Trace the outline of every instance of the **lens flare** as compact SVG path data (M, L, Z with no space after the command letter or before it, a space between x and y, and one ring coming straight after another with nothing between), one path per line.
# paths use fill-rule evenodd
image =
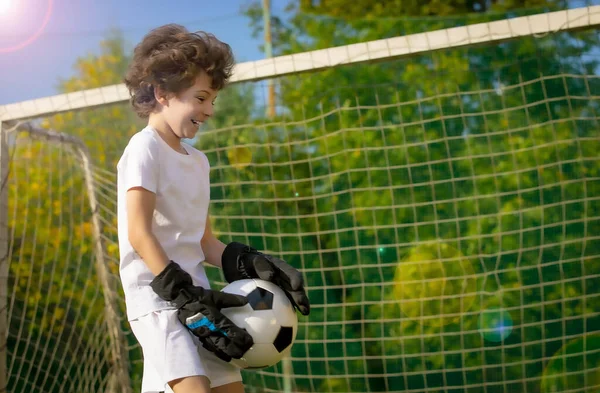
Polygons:
M38 25L34 32L28 36L22 41L16 44L5 47L0 47L0 53L6 53L16 51L21 49L29 45L39 38L44 30L50 19L52 12L53 4L53 0L47 0L46 12L45 13L42 22L38 24ZM0 0L0 2L6 3L6 5L2 6L0 4L0 8L5 7L5 13L12 8L12 0Z
M600 333L596 332L572 340L568 342L556 352L548 362L543 372L540 393L546 393L563 392L581 389L582 387L589 388L595 387L590 392L596 392L600 391Z
M0 0L0 16L7 13L14 5L14 0Z
M501 342L507 338L511 334L513 327L513 321L511 315L507 311L500 308L495 307L482 311L479 318L479 331L485 340L490 342L497 343Z

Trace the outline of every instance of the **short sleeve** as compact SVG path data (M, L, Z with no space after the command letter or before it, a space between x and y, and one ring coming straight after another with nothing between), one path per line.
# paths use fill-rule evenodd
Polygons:
M125 190L128 190L134 187L142 187L147 190L156 193L158 185L159 162L158 155L158 147L156 141L149 136L140 134L133 137L124 152L117 166L119 175L122 179Z

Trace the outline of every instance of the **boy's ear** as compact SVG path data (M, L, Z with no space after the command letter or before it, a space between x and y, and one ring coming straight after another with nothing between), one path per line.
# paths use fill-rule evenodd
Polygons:
M154 96L157 102L162 105L164 106L168 106L168 100L170 97L170 93L166 92L159 87L155 87L154 90Z

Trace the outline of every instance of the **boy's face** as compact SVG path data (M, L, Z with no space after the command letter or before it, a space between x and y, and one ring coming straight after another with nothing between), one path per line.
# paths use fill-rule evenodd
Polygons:
M162 105L161 114L176 136L180 138L193 138L204 121L214 113L214 101L218 92L211 88L211 77L202 71L196 79L194 85L176 94L169 95Z

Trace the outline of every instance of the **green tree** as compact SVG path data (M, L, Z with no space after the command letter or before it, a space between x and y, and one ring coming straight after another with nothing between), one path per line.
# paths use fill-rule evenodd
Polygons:
M347 19L382 18L402 16L414 17L431 16L461 16L466 14L504 11L511 11L521 8L544 7L558 7L563 8L567 6L567 2L563 0L512 0L508 1L498 0L453 0L449 1L431 0L424 1L408 0L394 0L383 3L376 0L367 0L349 4L341 0L300 0L300 7L302 11L320 15L325 15Z
M105 379L97 376L111 375L110 355L107 351L108 332L104 315L105 303L96 270L90 206L79 153L65 144L59 147L49 142L33 140L21 135L13 147L9 185L8 211L10 215L9 230L11 234L11 257L9 263L9 289L12 313L9 331L8 350L13 360L9 384L13 392L63 392L67 381L76 389L102 390ZM88 366L93 366L94 374L85 374Z
M12 215L9 225L12 236L11 282L14 322L10 329L16 336L9 334L9 351L14 358L11 392L29 391L58 392L67 389L102 390L111 366L107 344L108 336L104 315L105 303L96 270L89 198L85 182L81 157L77 150L68 145L57 145L52 142L33 140L21 134L15 144L9 184L9 211ZM39 120L42 127L76 136L84 141L92 156L92 165L101 171L95 175L98 196L102 207L107 255L112 262L117 261L115 203L108 194L114 188L113 179L101 170L114 167L118 155L110 141L125 141L133 119L122 104L105 107L61 113ZM128 61L121 36L114 34L101 43L101 53L80 59L75 64L76 75L59 83L60 92L66 93L119 83ZM101 378L86 375L85 368L91 366ZM110 267L116 276L119 267L113 263ZM64 387L67 380L72 386Z
M223 166L214 180L222 187L214 208L223 219L216 228L280 253L304 270L315 306L307 324L301 326L298 337L318 344L296 345L294 364L297 388L309 391L390 391L463 386L476 383L540 392L539 380L545 359L558 351L566 331L559 322L566 312L573 317L570 334L586 332L585 322L599 311L592 303L600 289L586 278L598 273L599 247L590 239L598 229L598 203L593 197L598 187L598 106L591 94L598 88L597 71L597 34L581 32L522 39L491 46L445 50L405 60L347 66L278 79L278 104L283 108L276 119L256 119L243 142L252 149L251 165L226 165L228 157L220 155ZM274 17L274 53L282 55L496 19L565 6L564 2L542 1L524 4L541 8L520 10L511 2L377 2L365 0L352 3L331 1L305 2L288 7L289 19ZM481 315L497 306L507 310L517 328L502 344L484 341L479 331ZM411 290L431 282L437 294L421 300L429 309L415 316L406 306L415 304L414 292L398 291L398 277L416 277ZM473 270L449 268L440 272L438 259L430 259L444 248L455 249ZM459 321L447 321L457 302L444 302L444 295L476 300L459 306ZM246 9L258 34L261 24L260 3ZM416 273L395 274L399 267L420 259ZM429 252L416 252L415 242L434 242ZM436 323L431 309L445 312ZM222 135L237 135L239 130L224 130Z

